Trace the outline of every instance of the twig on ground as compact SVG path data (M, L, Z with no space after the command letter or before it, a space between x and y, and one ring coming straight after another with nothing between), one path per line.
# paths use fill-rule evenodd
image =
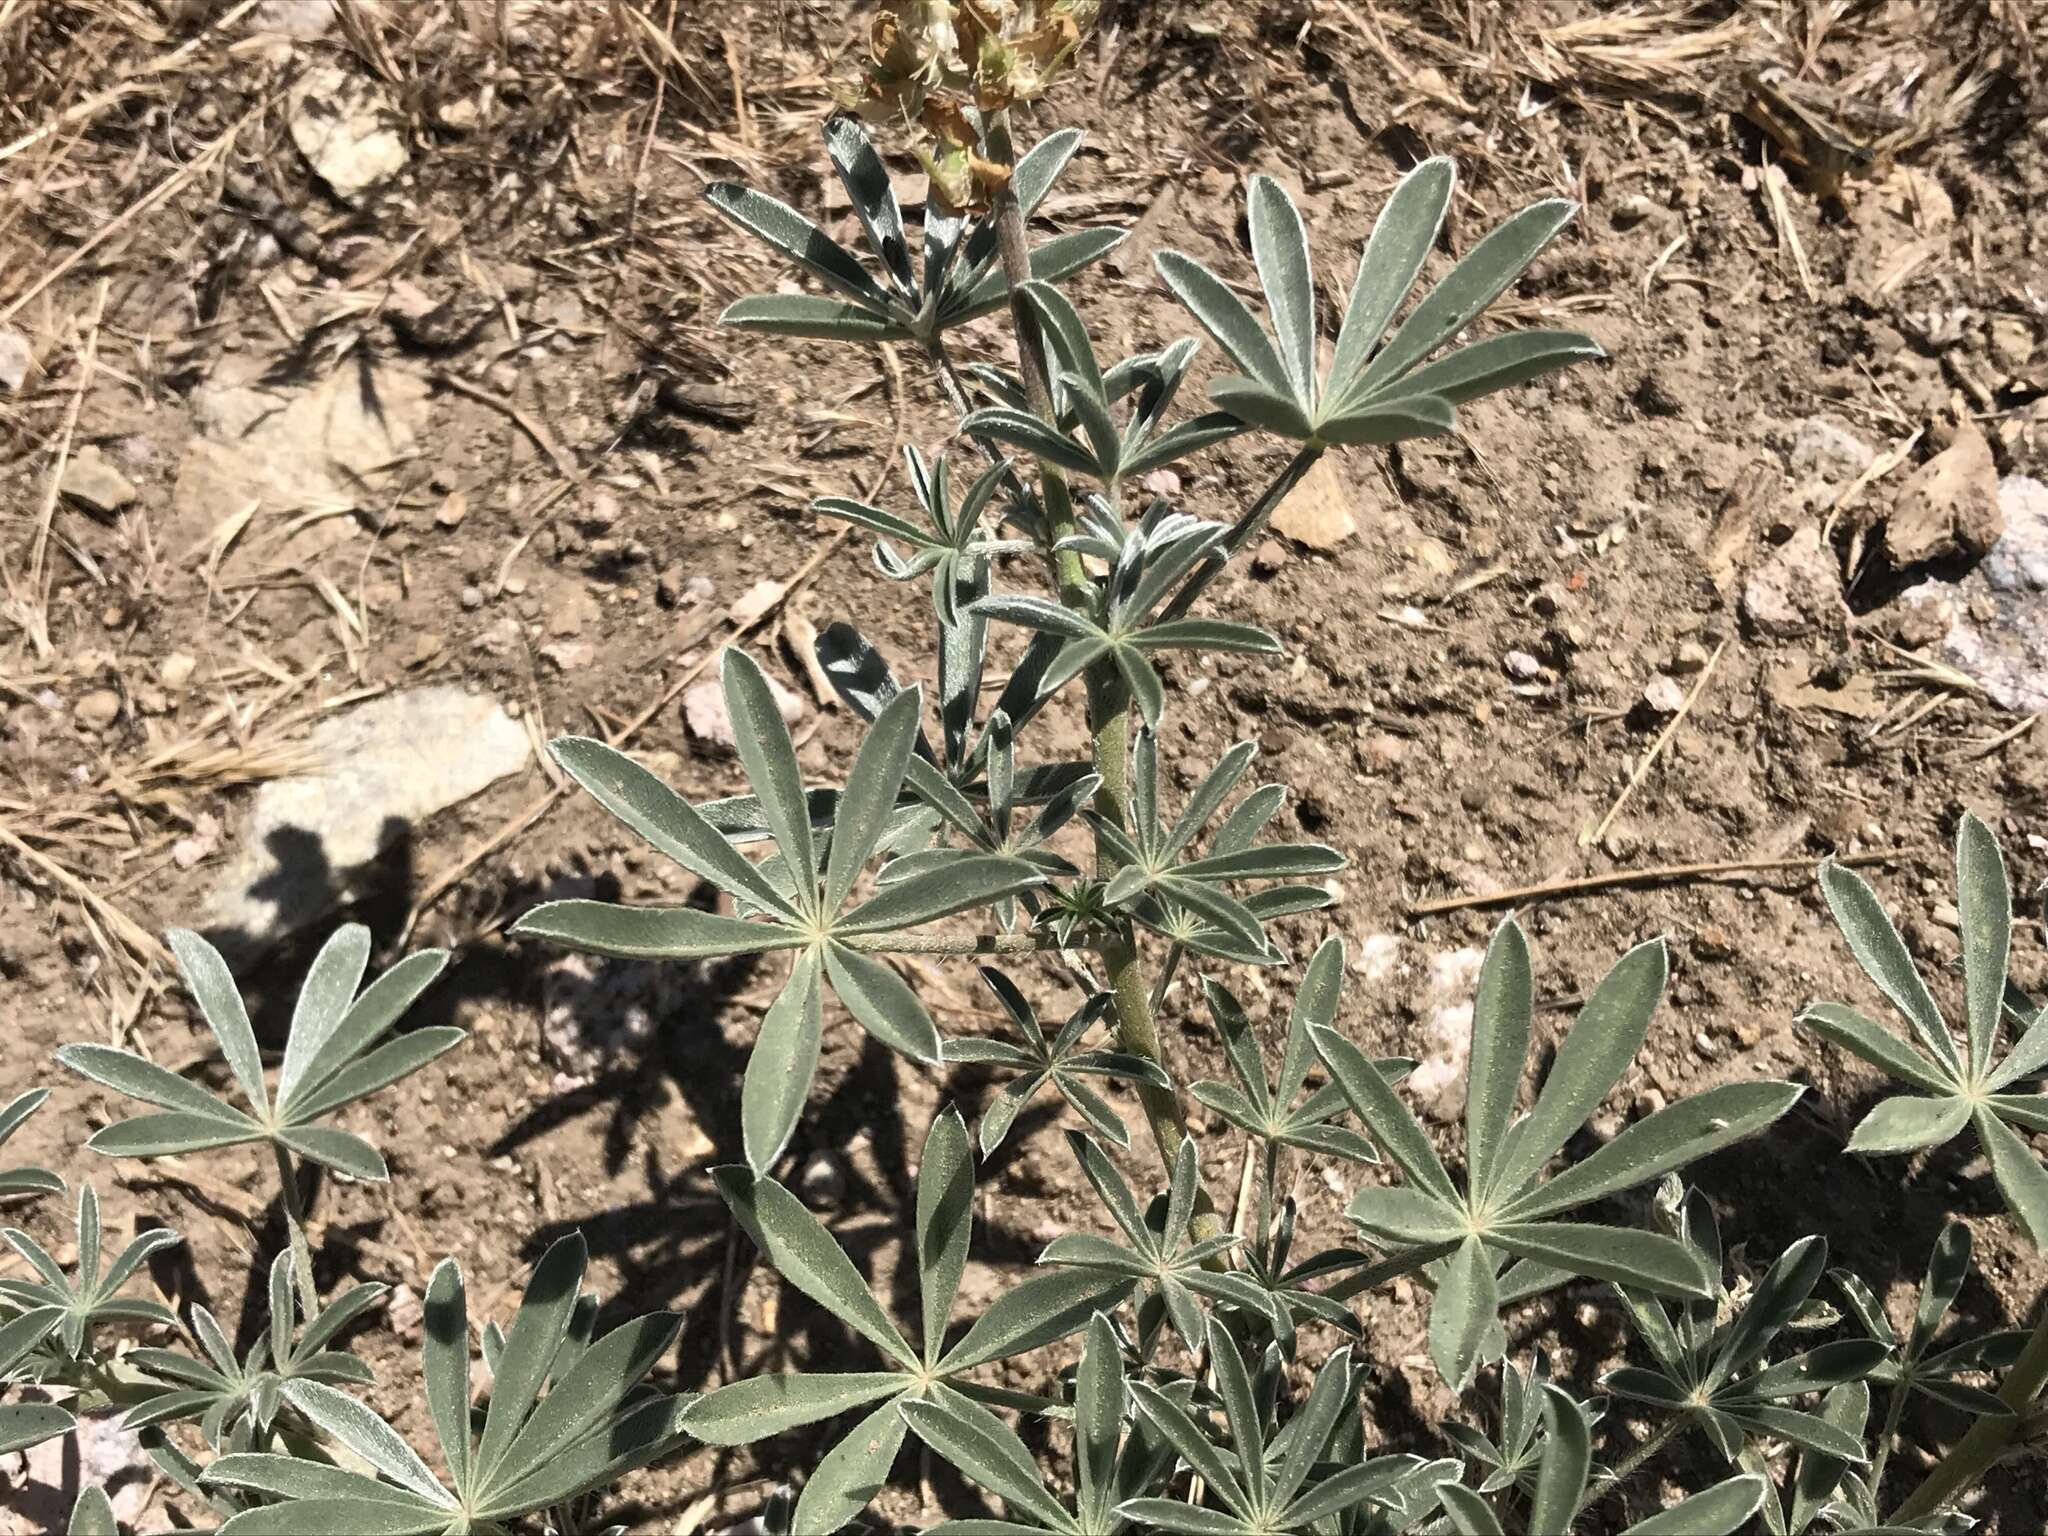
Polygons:
M25 579L27 588L16 615L40 661L51 656L48 613L50 579L46 554L83 404L95 373L99 337L108 291L108 280L102 279L96 292L93 310L79 353L79 375L72 390L45 492L39 509Z
M1580 838L1581 847L1599 843L1682 723L1688 716L1710 680L1729 643L1724 639L1715 649L1694 685L1670 720L1646 753L1620 794L1595 828Z
M1540 883L1488 893L1408 904L1407 913L1414 918L1468 909L1514 904L1555 896L1578 895L1616 888L1725 875L1814 868L1820 862L1810 857L1798 857L1665 865ZM1851 855L1832 861L1847 867L1901 862L1921 855L1919 849Z
M559 473L572 484L581 485L584 481L584 472L565 451L557 445L544 426L514 401L469 381L450 371L440 370L433 375L436 382L503 413L519 427L549 459Z

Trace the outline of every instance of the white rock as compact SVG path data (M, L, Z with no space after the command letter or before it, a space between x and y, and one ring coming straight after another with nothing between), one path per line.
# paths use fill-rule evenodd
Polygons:
M569 954L554 961L542 978L541 1053L552 1066L586 1083L627 1054L644 1051L654 1038L663 1019L672 1017L693 992L694 968ZM589 891L549 893L588 895Z
M20 1454L0 1457L0 1477L6 1478L7 1496L0 1503L0 1536L40 1536L65 1529L73 1503L82 1487L99 1485L108 1494L118 1520L132 1524L144 1515L158 1480L156 1469L142 1448L138 1432L122 1429L118 1415L83 1418L72 1432L44 1442Z
M1816 479L1831 485L1839 485L1855 479L1874 461L1876 451L1838 422L1826 417L1809 417L1795 423L1789 465L1795 478Z
M1906 590L1898 601L1910 608L1932 610L1947 630L1939 645L1944 659L1978 683L1995 703L2020 715L2048 711L2048 486L2025 476L2009 476L2001 483L1999 493L2005 531L1983 560L1958 582L1928 581Z
M729 750L736 748L733 724L728 713L722 687L717 681L704 681L685 691L682 700L684 722L692 738L704 745ZM766 678L779 712L786 725L794 726L804 717L805 707L802 698L784 686L771 673Z
M1366 934L1359 942L1358 953L1350 968L1352 973L1363 978L1368 985L1383 984L1392 978L1399 964L1401 943L1397 935L1383 933Z
M2012 475L1999 482L1999 503L2004 523L2004 532L1982 563L1983 576L1994 589L2010 592L2048 592L2048 484L2028 476Z
M1770 553L1748 576L1742 594L1742 613L1755 632L1773 638L1789 638L1836 626L1847 617L1841 595L1839 573L1832 553L1823 543L1817 526L1802 526L1786 543Z
M1660 715L1674 715L1684 705L1685 689L1673 677L1660 672L1652 675L1644 687L1642 697L1650 709Z
M1470 947L1436 954L1431 959L1422 1002L1418 1065L1402 1086L1431 1118L1445 1124L1459 1117L1463 1108L1474 1011L1473 1001L1485 952Z
M97 446L86 446L68 459L60 483L60 491L95 513L110 515L131 504L137 497L136 487L121 471L108 461Z
M1539 676L1543 669L1541 661L1535 655L1519 650L1511 650L1503 657L1503 667L1509 676L1522 680L1528 680Z
M750 625L766 615L783 597L785 590L784 584L768 579L761 579L731 605L728 614L735 624L743 626Z
M371 79L331 65L310 72L292 95L288 119L291 137L314 171L343 201L360 202L365 193L404 170L408 160L402 120L388 94Z
M437 685L383 697L320 724L306 742L318 769L263 784L253 797L234 852L221 870L208 899L202 923L244 947L262 946L314 922L345 900L363 869L393 844L416 835L420 822L528 766L532 751L528 734L494 699L450 685Z
M172 518L165 537L179 557L206 549L223 525L255 506L258 515L293 514L310 509L385 504L380 495L398 470L419 456L428 420L428 385L421 373L381 363L366 376L353 357L310 387L285 388L264 380L265 361L249 356L225 365L192 396L192 420L197 434L187 442L172 496ZM226 569L245 551L261 548L263 558L292 563L311 559L354 532L353 519L329 516L313 520L284 544L267 548L256 538L240 538L223 563Z

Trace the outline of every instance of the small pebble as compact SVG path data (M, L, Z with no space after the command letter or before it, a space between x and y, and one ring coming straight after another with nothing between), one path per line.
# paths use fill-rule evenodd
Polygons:
M1701 959L1712 960L1726 960L1732 958L1735 952L1734 942L1725 929L1714 923L1701 926L1693 935L1691 946L1694 954Z
M478 587L472 585L461 588L459 600L461 607L466 610L474 610L480 607L484 600L484 595Z
M1673 715L1683 706L1685 691L1675 678L1663 673L1655 673L1647 682L1643 691L1644 702L1656 713L1662 715Z
M1704 645L1695 640L1687 640L1679 645L1674 652L1671 669L1676 673L1690 675L1702 671L1711 659L1711 654Z
M1509 676L1522 680L1531 680L1540 675L1543 669L1540 660L1530 653L1519 650L1510 650L1503 659L1503 666Z
M74 718L81 728L97 732L111 726L119 716L121 702L119 694L109 689L96 689L82 696L73 707Z

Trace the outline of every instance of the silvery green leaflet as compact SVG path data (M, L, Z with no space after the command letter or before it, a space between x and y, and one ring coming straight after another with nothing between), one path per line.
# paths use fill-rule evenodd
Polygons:
M1346 996L1346 947L1325 921L1344 853L1289 836L1287 785L1261 781L1254 738L1205 761L1186 751L1173 705L1216 656L1282 657L1285 637L1231 618L1220 580L1320 456L1457 430L1466 405L1602 354L1578 332L1485 330L1485 313L1572 222L1572 205L1545 199L1448 250L1454 165L1425 158L1386 193L1337 314L1319 299L1310 223L1278 179L1245 183L1245 253L1153 259L1173 311L1157 345L1106 353L1084 274L1125 232L1045 227L1082 136L1058 130L1017 156L1008 109L966 110L991 207L899 198L894 166L851 116L824 130L851 215L831 230L762 190L716 183L708 205L766 247L757 286L723 314L739 332L900 349L954 406L957 432L905 448L903 491L817 500L815 513L863 529L884 580L916 583L929 652L893 659L845 618L819 635L816 660L859 724L844 759L799 756L758 654L733 646L718 658L743 792L694 800L613 742L570 736L551 746L561 772L700 889L673 907L554 901L519 917L521 940L691 969L744 958L768 978L717 1188L734 1232L720 1308L753 1263L825 1323L791 1359L741 1346L728 1379L677 1380L679 1316L595 1291L581 1234L536 1245L516 1309L478 1301L457 1258L425 1274L419 1358L380 1385L355 1346L385 1318L386 1286L345 1281L306 1178L387 1179L363 1112L464 1041L457 1028L404 1024L451 957L398 955L370 982L371 934L343 925L311 959L285 1029L266 1042L219 950L182 930L170 942L212 1052L178 1071L124 1045L73 1043L57 1059L90 1085L92 1132L67 1102L72 1139L116 1160L258 1155L279 1217L239 1321L224 1298L157 1300L149 1261L178 1240L149 1227L109 1261L94 1187L75 1194L71 1261L17 1226L0 1288L0 1450L66 1433L80 1416L121 1415L169 1482L227 1536L340 1530L396 1536L606 1530L628 1473L708 1447L752 1447L753 1466L797 1481L764 1497L760 1528L815 1536L923 1507L949 1536L1174 1531L1206 1536L1456 1536L1947 1531L2048 1380L2048 1335L1966 1326L1970 1229L1940 1233L1908 1328L1886 1310L1882 1278L1828 1271L1823 1241L1800 1236L1737 1276L1712 1204L1678 1172L1769 1130L1803 1094L1798 1084L1742 1074L1595 1136L1664 1001L1669 956L1656 937L1629 949L1571 1010L1540 1011L1537 960L1517 920L1494 931L1475 990L1460 1123L1425 1125L1368 997ZM2014 984L2011 881L1990 828L1965 814L1957 830L1961 1035L1865 883L1833 865L1819 879L1852 953L1910 1029L1910 1040L1843 1004L1815 1003L1801 1021L1909 1086L1857 1126L1850 1150L1890 1158L1973 1132L2022 1234L2048 1235L2048 1177L2028 1136L2047 1127L2048 1015ZM808 1209L791 1171L816 1148L819 1063L853 1030L935 1085L901 1221ZM1373 1414L1389 1361L1356 1302L1400 1280L1425 1299L1428 1356L1459 1408L1437 1440L1395 1449ZM1553 1293L1626 1326L1628 1358L1607 1371L1514 1348L1513 1308ZM1285 464L1244 506L1206 517L1152 490L1263 437L1287 445ZM1008 1168L1031 1141L1082 1191L1024 1248ZM1927 1404L1975 1423L1914 1490L1885 1474ZM1296 1190L1340 1179L1354 1243L1310 1252ZM1226 1074L1187 1082L1176 1065L1192 1029L1211 1029ZM60 1194L55 1173L0 1168L0 1199ZM116 1530L104 1490L83 1489L69 1529ZM935 966L980 983L968 1008L923 986ZM0 1144L45 1103L33 1086L0 1107ZM985 355L996 316L1015 350Z

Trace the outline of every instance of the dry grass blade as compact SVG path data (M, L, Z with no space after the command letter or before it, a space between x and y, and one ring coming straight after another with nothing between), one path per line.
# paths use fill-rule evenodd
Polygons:
M244 127L266 109L267 102L259 101L191 159L107 222L61 260L44 270L26 289L0 309L0 324L13 319L24 307L105 243L151 210L169 200L221 158Z
M26 577L26 591L11 605L39 660L51 655L48 622L49 573L46 554L63 481L66 473L83 402L95 372L99 334L109 287L103 279L96 290L94 308L80 352L79 377L71 393L57 453L51 467L31 544Z
M185 67L203 47L230 33L239 21L258 5L261 0L242 0L190 38L126 78L47 116L32 130L0 148L0 163L4 163L37 145L91 119L128 97L146 90L155 79ZM4 30L14 8L11 2L0 6L0 30ZM32 11L37 0L31 0L25 11Z
M1409 903L1407 911L1414 918L1468 909L1518 905L1550 897L1593 893L1612 889L1723 876L1757 875L1790 870L1816 870L1819 861L1813 857L1749 859L1657 866L1539 883L1480 894ZM1833 862L1845 866L1901 863L1921 856L1919 851L1904 851L1860 854L1836 858Z
M26 842L13 828L0 823L0 846L12 851L25 864L79 902L112 935L129 951L139 966L169 968L171 958L156 938L146 929L95 891L82 877Z
M1717 646L1690 691L1638 765L1620 794L1595 828L1581 836L1581 846L1591 846L1602 839L1684 721L1690 714L1713 676L1729 643L1724 638Z
M1539 30L1522 47L1527 71L1537 80L1560 89L1590 87L1619 94L1645 90L1691 89L1703 85L1707 66L1741 53L1755 41L1756 29L1742 14L1709 21L1697 5L1662 9L1633 9L1581 18Z
M138 764L111 768L104 783L107 790L127 802L142 805L169 805L188 794L260 782L312 771L320 765L316 756L304 744L275 739L244 742L223 742L200 735L179 740L157 751Z

